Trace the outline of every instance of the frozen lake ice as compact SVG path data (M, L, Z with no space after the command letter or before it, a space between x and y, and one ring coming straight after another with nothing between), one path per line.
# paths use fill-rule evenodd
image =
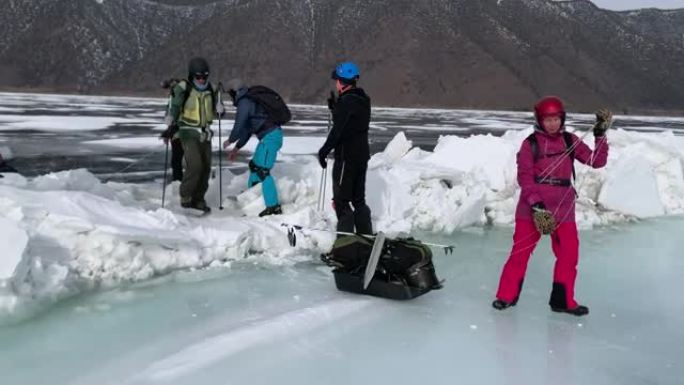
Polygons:
M582 243L577 297L591 308L590 316L580 318L550 312L547 305L553 260L548 241L542 241L531 261L520 303L501 313L489 307L510 242L511 229L498 228L460 232L452 236L426 237L431 240L458 243L456 254L447 256L435 249L435 261L439 277L445 280L445 287L406 303L337 292L328 268L317 262L304 262L286 267L269 267L248 262L237 264L228 270L181 272L155 280L73 298L26 322L0 328L0 369L5 384L224 384L383 383L412 384L417 382L487 384L681 384L683 372L684 311L676 295L684 271L682 230L684 218L671 218L581 232Z

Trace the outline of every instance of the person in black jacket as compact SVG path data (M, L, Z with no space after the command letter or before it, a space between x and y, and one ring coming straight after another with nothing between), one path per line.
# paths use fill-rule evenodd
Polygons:
M368 136L371 111L370 99L363 89L356 87L359 76L359 69L354 63L346 62L338 65L332 74L339 96L335 102L334 98L327 100L333 116L333 126L329 133L326 141L318 153L319 162L322 168L327 168L327 156L334 148L333 187L333 202L338 221L337 230L341 232L354 232L362 234L372 234L371 212L365 201L365 187L367 166L370 155Z

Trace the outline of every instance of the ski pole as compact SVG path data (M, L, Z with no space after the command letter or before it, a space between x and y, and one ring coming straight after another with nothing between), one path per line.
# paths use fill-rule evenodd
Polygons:
M324 204L322 196L325 180L325 168L321 170L321 178L319 184L318 196L317 209L322 212Z
M164 208L165 202L165 195L168 167L169 145L168 139L165 144L166 149L165 150L165 156L164 169L162 187L162 200L161 207Z
M323 169L323 189L321 205L322 210L324 209L325 205L325 200L327 185L326 180L327 182L327 167ZM333 112L329 111L328 116L328 120L327 133L329 134L331 130L332 120L332 113Z
M223 211L222 198L222 155L223 157L222 148L221 125L222 114L217 114L218 118L219 134L218 132L219 140L219 159L218 163L219 179L219 209ZM223 86L221 82L219 82L217 91L218 95L218 103L222 106L222 98Z
M162 88L170 90L169 93L165 115L165 124L168 126L174 122L171 115L171 106L173 98L173 88L177 82L174 78L169 80L165 80L161 82ZM168 166L169 148L169 143L173 137L165 139L165 157L163 177L162 188L162 200L161 207L163 208L165 204L165 193L167 181ZM128 168L124 168L121 172L122 172Z
M306 228L300 225L295 225L286 223L282 223L281 226L288 228L288 239L290 246L294 247L296 244L296 237L295 230L300 231L305 231L303 230L322 232L331 233L339 235L360 236L369 239L375 239L378 235L357 233L338 231L334 230L311 228ZM445 254L453 254L454 248L455 250L455 245L447 245L427 242L419 241L425 245L444 249Z
M321 174L321 181L319 187L319 197L318 210L323 211L325 207L325 198L327 186L326 182L327 178L327 167L322 169ZM329 134L331 127L331 116L332 112L329 112L328 117L327 133Z

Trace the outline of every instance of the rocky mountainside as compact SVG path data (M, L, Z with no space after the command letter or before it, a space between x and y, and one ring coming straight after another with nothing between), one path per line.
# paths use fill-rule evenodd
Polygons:
M212 66L212 80L240 77L249 82L273 86L292 102L322 103L331 85L329 74L335 62L345 59L355 60L362 69L362 85L379 105L485 108L527 108L538 96L555 93L565 98L574 110L588 110L603 104L622 110L684 112L684 10L667 11L651 9L623 12L605 11L586 0L564 1L536 0L225 0L8 0L0 13L0 89L35 89L67 92L160 94L159 81L168 76L184 76L188 59L196 54L206 57Z

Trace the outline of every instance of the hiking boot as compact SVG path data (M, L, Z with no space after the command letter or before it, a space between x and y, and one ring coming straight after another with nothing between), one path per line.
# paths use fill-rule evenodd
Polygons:
M506 302L500 299L496 299L492 304L492 307L498 310L503 310L510 307L515 306L515 302L511 303Z
M571 309L568 308L567 303L566 297L567 297L565 286L563 283L554 282L549 302L550 307L553 312L566 313L571 314L577 316L583 316L588 314L589 310L587 306L578 305Z
M581 305L577 305L575 308L571 309L552 307L551 308L552 312L566 313L571 314L577 316L583 316L589 314L589 310L588 307Z
M202 201L185 202L181 202L181 206L184 208L190 208L195 209L201 211L205 213L209 213L211 211L210 207L208 207L206 203L203 199Z
M259 212L259 217L262 217L270 215L278 215L282 214L282 210L280 205L274 205L276 206L268 207L260 213Z
M206 212L210 212L211 210L211 209L206 203L206 201L202 200L200 200L195 202L193 208Z

